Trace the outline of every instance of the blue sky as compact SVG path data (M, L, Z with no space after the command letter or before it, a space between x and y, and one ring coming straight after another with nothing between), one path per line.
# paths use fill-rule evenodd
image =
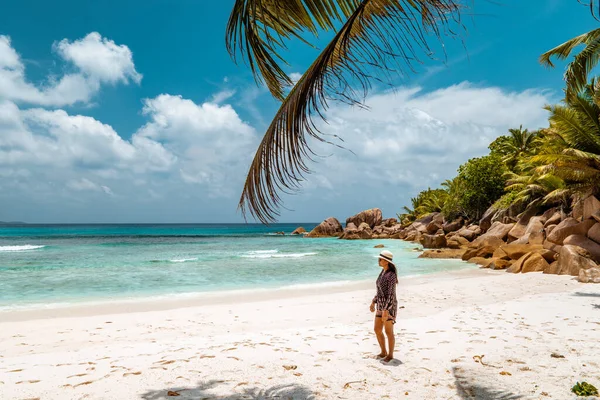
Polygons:
M121 1L106 0L101 2L20 0L6 3L0 20L0 116L0 220L23 220L29 222L241 222L236 206L250 158L277 105L263 88L256 86L246 65L235 65L224 48L224 30L233 1L214 2L193 0ZM330 132L342 135L352 152L316 147L329 156L314 166L303 191L286 199L281 221L318 221L332 215L342 219L365 208L381 207L387 217L395 215L417 192L453 176L458 166L470 157L483 155L489 142L512 126L540 127L546 121L541 105L561 100L563 64L551 71L536 62L542 52L599 25L576 0L474 1L474 8L463 18L467 31L463 42L446 42L447 62L427 61L418 73L398 82L394 92L376 88L367 100L369 112L334 105L328 113ZM318 53L299 43L292 43L287 53L289 73L302 73Z

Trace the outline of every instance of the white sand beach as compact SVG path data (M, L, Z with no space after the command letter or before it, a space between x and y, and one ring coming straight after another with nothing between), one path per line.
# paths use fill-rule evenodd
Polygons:
M570 389L577 381L586 381L600 387L600 286L580 284L569 276L509 273L475 269L402 279L397 290L401 308L397 325L397 361L387 365L373 358L379 351L372 329L373 316L367 309L375 290L374 282L254 294L104 305L42 311L17 311L0 314L0 399L307 399L574 399Z

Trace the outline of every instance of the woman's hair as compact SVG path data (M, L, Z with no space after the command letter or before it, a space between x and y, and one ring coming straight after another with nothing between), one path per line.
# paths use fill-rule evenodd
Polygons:
M396 283L400 282L398 280L397 270L395 264L389 261L387 261L388 265L388 271L391 271L396 277Z

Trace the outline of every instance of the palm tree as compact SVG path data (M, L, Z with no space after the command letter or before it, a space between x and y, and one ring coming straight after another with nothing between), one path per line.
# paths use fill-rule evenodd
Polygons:
M551 174L563 180L572 193L591 194L600 194L600 88L597 81L593 80L577 94L566 98L563 105L555 105L545 107L550 113L549 121L551 127L545 131L543 151L531 158L531 162L538 165L537 170L539 175Z
M520 204L524 204L526 208L534 204L539 203L547 206L558 205L567 205L572 193L564 181L560 178L549 173L540 175L533 171L520 175L510 172L508 174L506 192L516 192L511 202L513 205Z
M244 216L248 211L263 223L273 222L278 214L281 203L280 191L292 192L298 189L306 173L310 172L306 161L316 156L309 145L309 139L340 145L337 137L330 137L318 129L315 114L323 119L330 100L359 104L368 91L373 80L391 83L395 76L413 71L422 57L436 57L428 37L458 36L462 4L468 0L236 0L227 28L227 48L234 58L239 53L249 65L258 83L264 82L273 96L282 103L260 144L249 170L239 205ZM286 89L293 84L281 65L286 63L280 53L288 39L297 39L305 42L323 32L336 32L332 39L286 95Z
M536 140L538 137L538 131L531 132L527 129L523 129L522 125L517 129L509 129L510 136L506 136L506 139L498 142L498 150L502 156L503 163L512 171L514 171L518 162L522 157L526 157L532 154L536 146Z
M411 198L412 209L405 206L403 207L404 213L397 215L402 223L412 222L417 219L427 214L434 212L441 212L444 207L449 195L447 191L443 189L431 189L429 188L421 192L415 198Z

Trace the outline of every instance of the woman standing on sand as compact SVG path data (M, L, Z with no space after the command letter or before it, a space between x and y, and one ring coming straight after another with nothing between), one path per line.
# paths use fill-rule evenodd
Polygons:
M382 352L376 357L383 358L384 362L392 361L395 344L395 340L393 327L395 323L398 304L396 294L396 287L398 282L396 266L392 263L393 255L390 251L384 250L379 254L379 266L383 269L376 280L377 292L370 306L370 311L373 312L377 309L374 325L374 330ZM384 327L388 341L389 351L386 351L386 345L383 331Z

